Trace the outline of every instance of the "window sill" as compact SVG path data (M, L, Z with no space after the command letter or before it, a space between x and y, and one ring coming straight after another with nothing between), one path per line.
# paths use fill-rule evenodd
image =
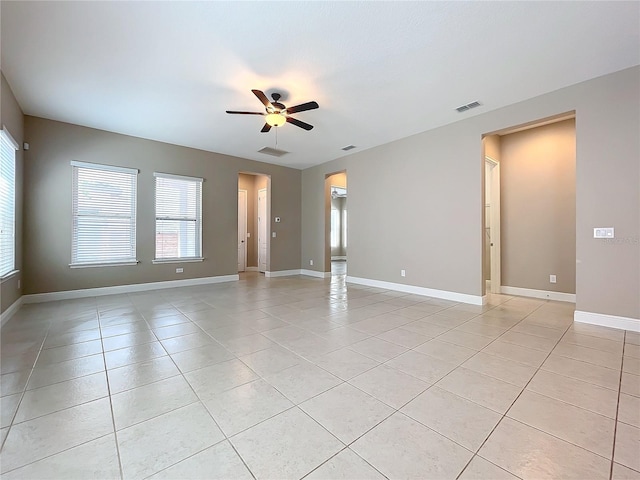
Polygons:
M9 280L21 272L18 270L12 270L5 275L1 277L0 278L0 282L3 282Z
M177 263L193 263L205 261L203 257L191 257L189 258L180 258L160 259L156 259L152 260L153 265L154 264Z
M102 263L85 263L69 264L70 268L74 269L79 268L87 268L102 267L125 266L131 266L136 265L141 262L137 261L122 262Z

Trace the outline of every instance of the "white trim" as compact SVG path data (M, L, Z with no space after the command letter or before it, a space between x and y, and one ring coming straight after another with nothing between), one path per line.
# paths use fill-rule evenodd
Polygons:
M464 303L476 305L484 305L486 301L486 296L465 294L456 292L446 291L411 285L401 284L357 277L347 276L345 282L397 291L424 296L449 300Z
M20 270L16 269L15 269L4 275L5 276L0 277L0 282L3 283L13 277L19 273L20 273Z
M574 313L574 322L584 323L625 330L637 332L640 332L640 319L603 314L576 310Z
M0 326L4 326L9 320L21 307L23 303L23 296L21 296L10 306L6 310L0 314Z
M504 294L520 296L536 298L558 301L574 303L576 302L576 295L569 293L539 290L533 289L505 286L500 286L501 293Z
M7 140L11 143L13 147L16 151L20 150L19 145L18 143L10 133L6 126L6 125L3 124L2 129L3 134L6 136Z
M259 270L260 269L256 266L250 266L252 267L247 267L246 266L245 271L258 272Z
M347 258L346 256L331 256L331 261L336 261L345 260L346 262Z
M91 263L75 263L69 264L69 267L73 269L80 268L106 267L121 266L131 266L136 265L141 262L137 260L131 260L133 261L115 262Z
M306 269L302 269L299 274L303 275L320 278L330 278L331 276L331 272L322 272L311 270Z
M36 303L99 296L137 292L180 287L194 286L199 285L214 284L239 280L239 275L236 274L232 275L227 275L211 277L205 277L186 279L167 281L105 287L66 291L25 295L22 297L24 304Z
M71 161L69 165L82 168L87 168L96 170L100 170L118 172L130 174L139 174L139 170L134 168L122 167L110 165L90 163L89 162Z
M292 276L297 275L301 275L301 270L297 269L296 270L292 270L272 271L265 271L265 277L269 278L274 277Z
M152 260L152 264L178 263L195 263L204 261L206 259L203 257L186 257L184 258L174 258L160 259L156 259Z
M190 181L194 181L202 183L204 179L199 177L195 177L187 176L172 174L158 172L154 172L153 175L155 177L167 178L172 179Z

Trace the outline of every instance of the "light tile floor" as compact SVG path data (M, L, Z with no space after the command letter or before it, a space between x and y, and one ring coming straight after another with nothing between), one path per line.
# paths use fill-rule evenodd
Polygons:
M163 479L297 479L384 479L511 479L515 478L640 479L640 334L572 323L573 305L490 294L488 306L480 307L346 284L344 273L325 280L304 277L268 278L249 272L239 282L24 306L2 329L1 470L3 479L146 478Z

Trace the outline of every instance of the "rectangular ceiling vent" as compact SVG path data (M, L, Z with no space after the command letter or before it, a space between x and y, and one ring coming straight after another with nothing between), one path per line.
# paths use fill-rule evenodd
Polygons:
M475 108L481 106L481 102L475 101L470 103L469 103L456 108L456 110L460 113L464 112L473 108Z
M277 157L280 157L289 153L291 152L289 152L269 147L265 147L257 151L260 153Z
M341 150L346 151L348 151L356 148L356 146L354 145L348 145L342 148L341 149Z

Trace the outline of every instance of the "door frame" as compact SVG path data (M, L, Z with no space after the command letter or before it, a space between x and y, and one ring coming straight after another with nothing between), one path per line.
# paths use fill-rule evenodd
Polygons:
M245 189L238 189L238 194L244 193L244 212L240 212L240 208L238 205L238 223L243 216L244 220L244 230L242 242L244 243L244 269L239 271L246 271L247 267L247 233L248 227L247 223L248 219L248 191ZM240 227L239 223L237 227Z
M489 156L485 156L485 165L490 165L490 178L484 180L490 182L490 197L489 201L491 242L490 248L491 256L491 293L501 293L501 252L500 217L500 163ZM486 203L483 197L483 205Z
M269 187L266 188L258 189L256 198L257 208L256 216L258 224L257 241L257 255L258 271L263 272L263 273L269 271L269 255L270 245L269 218L270 220L269 211ZM262 232L260 221L260 204L259 200L261 192L264 192L265 200L264 210L265 215L264 224L264 232ZM261 250L260 246L262 235L265 236L266 249L265 253L266 257L264 260L265 269L261 271Z

